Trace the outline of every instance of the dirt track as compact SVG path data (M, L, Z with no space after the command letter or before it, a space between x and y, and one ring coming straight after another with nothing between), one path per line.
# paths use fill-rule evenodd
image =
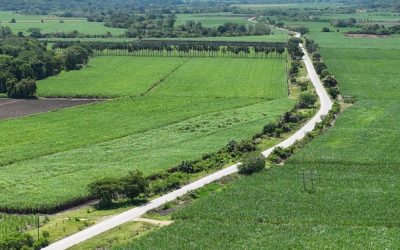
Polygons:
M96 102L100 100L78 99L33 99L29 100L23 99L18 99L0 98L0 120L5 119L19 117L38 113L60 109L68 107Z

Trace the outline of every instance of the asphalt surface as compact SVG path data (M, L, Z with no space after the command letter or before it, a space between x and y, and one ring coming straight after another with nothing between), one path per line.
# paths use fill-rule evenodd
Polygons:
M237 166L241 163L237 163L220 171L214 173L172 192L153 200L146 204L132 209L112 217L90 227L63 239L48 246L43 250L61 250L66 249L120 225L139 217L147 212L175 199L184 195L189 192L204 186L231 174L238 172ZM305 54L304 58L303 58L311 81L315 88L320 100L320 108L316 115L300 129L296 133L277 145L263 152L262 153L264 157L268 157L275 147L281 147L285 148L290 146L298 140L302 139L306 134L314 129L316 123L320 122L323 116L327 115L333 104L322 84L315 70L311 60L301 44L300 46ZM300 33L295 36L300 37Z

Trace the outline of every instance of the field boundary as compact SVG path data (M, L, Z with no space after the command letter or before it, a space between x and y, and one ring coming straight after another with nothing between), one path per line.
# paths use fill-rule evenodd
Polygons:
M47 250L57 250L66 249L111 229L134 219L144 214L149 211L186 194L189 192L204 186L210 183L218 180L224 177L238 172L238 166L242 164L239 162L221 170L216 172L178 189L153 200L148 203L117 215L70 236L63 239L52 244L42 249ZM331 109L333 104L329 96L324 88L320 79L316 72L311 60L307 52L303 46L299 44L300 47L305 54L303 58L307 69L307 71L320 100L320 106L319 110L315 116L295 133L281 143L262 152L263 157L268 157L272 152L275 147L280 146L285 148L292 145L297 141L302 139L309 132L313 130L317 123L321 121L323 116L327 115ZM296 37L300 37L300 34L296 34Z
M183 66L190 61L191 58L188 58L188 59L179 65L172 69L169 73L162 77L157 81L150 86L145 92L141 94L141 96L145 96L147 95L154 89L163 82L170 76L175 72L181 68Z

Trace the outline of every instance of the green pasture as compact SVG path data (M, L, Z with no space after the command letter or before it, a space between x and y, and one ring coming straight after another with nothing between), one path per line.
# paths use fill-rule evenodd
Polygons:
M12 29L14 33L23 32L26 34L29 34L29 28L39 28L42 33L63 32L68 32L77 31L84 34L91 35L98 35L105 34L108 32L115 36L124 34L125 30L105 27L102 23L93 22L89 22L85 19L79 18L65 18L53 16L30 15L26 15L18 14L11 12L0 12L0 25L8 26ZM16 23L10 23L10 20L15 17ZM60 22L62 19L63 23Z

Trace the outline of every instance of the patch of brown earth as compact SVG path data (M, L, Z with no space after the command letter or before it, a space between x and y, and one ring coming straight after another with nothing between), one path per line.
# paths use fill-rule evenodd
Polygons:
M20 117L43 112L51 111L64 108L80 105L92 103L102 101L98 99L63 99L57 98L41 99L18 99L0 98L0 120L5 119Z

